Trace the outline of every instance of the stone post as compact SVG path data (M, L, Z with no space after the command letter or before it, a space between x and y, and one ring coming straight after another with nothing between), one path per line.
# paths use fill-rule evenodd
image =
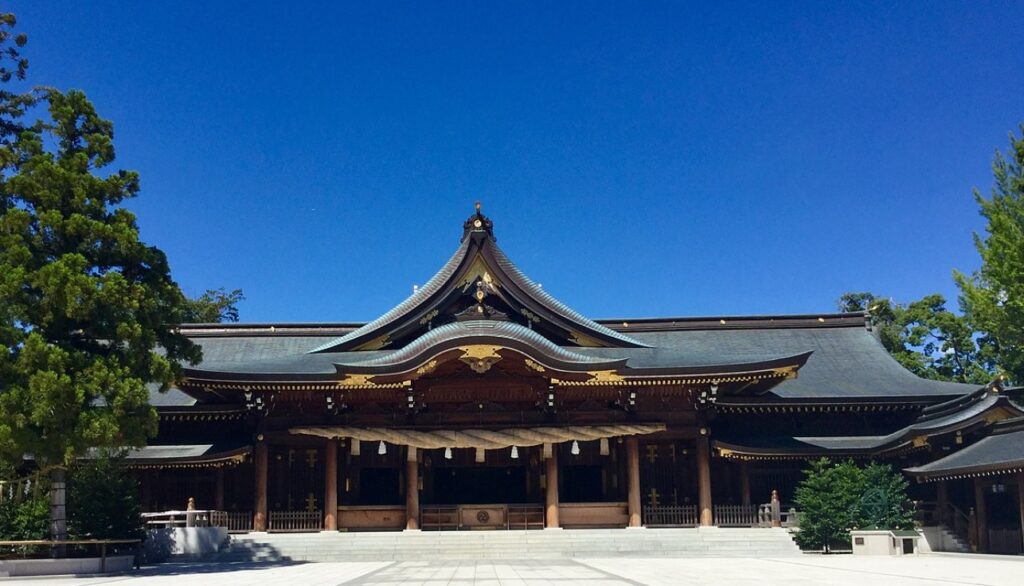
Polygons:
M642 527L641 512L640 479L639 464L639 454L638 439L634 436L626 438L628 477L628 514L629 516L628 527Z
M771 499L770 503L771 509L771 526L777 528L782 526L781 519L781 505L778 493L778 491L773 489L771 495Z

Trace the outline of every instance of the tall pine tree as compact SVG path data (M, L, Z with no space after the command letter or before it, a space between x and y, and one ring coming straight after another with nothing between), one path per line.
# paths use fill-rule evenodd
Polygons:
M165 254L141 241L134 215L120 204L139 193L139 176L132 171L108 170L115 157L112 124L100 117L83 92L39 89L27 94L0 93L0 303L0 456L15 461L29 454L40 467L53 468L51 535L59 539L66 535L63 467L96 447L140 446L156 431L157 417L148 403L148 382L167 387L178 376L181 363L199 361L200 350L174 328L185 314L185 297L172 279ZM25 39L9 34L15 20L10 15L0 17L0 59L12 60L14 68L1 70L24 73L24 59L7 49L22 47ZM42 116L26 123L29 114ZM25 108L34 101L36 110Z

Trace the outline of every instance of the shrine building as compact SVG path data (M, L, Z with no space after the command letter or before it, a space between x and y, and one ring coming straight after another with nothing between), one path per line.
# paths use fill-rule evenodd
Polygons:
M478 209L463 225L457 249L431 280L404 301L370 323L190 324L181 330L203 349L203 362L187 369L175 389L151 396L160 418L159 434L148 447L130 453L128 460L140 479L144 511L179 509L193 496L199 508L225 511L233 531L332 531L626 527L759 526L776 494L776 524L783 523L807 460L824 456L884 461L906 472L926 523L944 524L979 551L1021 553L1024 492L1024 411L998 380L984 387L922 379L905 370L886 352L864 313L592 320L574 311L530 280L498 246L492 222Z

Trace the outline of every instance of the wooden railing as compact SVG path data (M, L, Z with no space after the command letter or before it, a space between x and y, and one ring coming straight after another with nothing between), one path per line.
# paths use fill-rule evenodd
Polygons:
M420 516L420 528L423 530L458 530L458 507L454 505L444 505L442 506L429 506L421 507Z
M9 548L13 551L19 552L22 557L29 557L27 553L30 549L45 547L50 549L51 553L58 550L62 551L59 557L66 557L69 553L68 548L94 548L100 559L100 573L106 573L106 560L109 555L124 555L129 553L135 557L135 566L139 568L141 544L141 539L105 539L103 540L35 540L13 541L0 541L0 552L6 552Z
M229 511L224 513L224 523L222 526L226 527L228 531L233 533L248 532L252 531L253 527L253 513L250 511Z
M755 527L759 525L758 507L755 505L713 505L713 513L714 525L721 527Z
M199 527L224 526L226 512L221 511L205 510L172 510L168 511L142 513L141 516L147 527L151 528L158 527Z
M545 514L543 505L515 504L508 506L508 510L507 519L508 529L543 529L545 525Z
M648 505L643 508L644 525L650 527L696 527L699 523L696 505L678 505L654 506Z
M297 532L318 531L322 528L323 518L322 511L316 510L312 511L269 511L268 532Z

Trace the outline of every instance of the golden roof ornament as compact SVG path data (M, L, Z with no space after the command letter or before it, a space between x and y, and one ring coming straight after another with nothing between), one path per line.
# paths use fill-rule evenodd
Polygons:
M484 234L493 238L493 222L481 213L481 204L478 200L475 204L475 212L464 223L464 230L462 240L473 233Z

